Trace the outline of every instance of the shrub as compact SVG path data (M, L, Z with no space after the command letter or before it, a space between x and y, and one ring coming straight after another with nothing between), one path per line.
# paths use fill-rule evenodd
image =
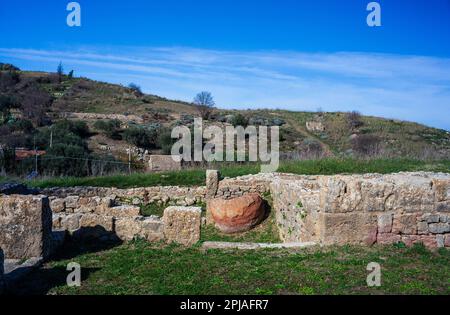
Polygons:
M113 120L99 120L95 122L94 127L98 130L103 132L107 137L115 140L119 140L122 138L120 133L121 131L121 123L119 120L115 119Z
M352 139L352 147L353 151L362 156L375 156L379 154L381 150L381 140L376 136L367 134L363 134L356 137L356 138Z
M142 91L140 86L134 83L130 83L128 86L132 91L135 95L139 97L144 95Z
M157 130L153 129L146 129L139 127L130 127L124 131L123 136L128 143L132 144L137 147L147 149L151 149L156 147L157 137Z
M347 114L347 121L350 129L353 130L362 126L363 124L362 120L361 119L361 114L357 111L353 111L348 113Z
M238 126L247 127L248 123L248 119L244 116L242 114L238 113L237 115L233 116L232 120L231 118L231 123L234 127Z

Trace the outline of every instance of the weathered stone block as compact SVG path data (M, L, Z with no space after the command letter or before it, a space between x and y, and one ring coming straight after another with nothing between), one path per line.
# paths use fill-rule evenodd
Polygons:
M338 244L336 245L351 244L372 244L376 241L377 229L377 215L374 215L366 213L339 213L334 214L322 214L322 240L323 244L327 245Z
M397 234L405 234L412 235L417 234L417 216L414 214L405 214L403 215L395 215L394 218L393 222L392 233Z
M429 229L430 233L437 234L441 234L450 232L450 224L448 223L431 223L433 224L429 224Z
M140 215L140 207L137 206L123 205L122 206L118 206L110 208L108 208L101 206L100 206L96 208L95 213L101 215L112 216L117 218L126 217L135 217Z
M83 215L79 213L74 213L76 214L69 214L61 217L60 222L60 229L66 230L70 232L72 232L79 229L80 227L80 221Z
M418 228L417 230L419 235L426 234L430 233L429 232L428 227L428 223L426 222L419 222L418 224Z
M391 214L382 214L378 216L378 232L381 233L389 233L392 231L393 215Z
M446 247L450 247L450 234L448 234L444 236L444 246Z
M445 246L444 242L445 244L445 239L444 235L436 235L436 239L437 247L440 248L444 247Z
M0 246L3 250L5 255L8 259L26 259L36 257L45 257L50 254L52 238L52 214L49 203L49 199L44 196L22 195L12 195L8 196L0 196Z
M66 209L67 208L75 209L79 207L79 204L78 204L80 197L78 196L69 196L65 198Z
M81 216L80 221L80 228L87 228L100 227L109 232L113 232L114 222L114 218L111 216L105 216L93 214L85 214Z
M0 295L3 294L5 284L4 283L4 254L2 249L0 247Z
M116 234L121 240L126 241L130 241L134 239L136 237L140 237L141 235L141 218L138 217L134 218L129 218L121 217L123 218L118 218L115 222L115 232Z
M57 198L50 201L50 205L51 209L54 213L57 213L64 212L66 207L66 204L64 199Z
M397 234L389 233L379 233L377 236L377 243L381 244L382 245L393 244L397 243L401 241L401 236Z
M450 200L450 180L441 180L435 179L432 181L436 199L439 202Z
M219 181L219 171L215 170L207 170L206 173L206 198L214 198L216 195L218 189Z
M407 246L412 246L413 244L420 243L424 245L425 247L430 248L435 248L437 247L437 243L436 236L430 235L404 235L401 237L401 241Z
M199 241L200 237L201 219L201 207L185 207L173 206L165 209L163 217L164 229L164 235L167 242L175 242L187 246L192 245Z

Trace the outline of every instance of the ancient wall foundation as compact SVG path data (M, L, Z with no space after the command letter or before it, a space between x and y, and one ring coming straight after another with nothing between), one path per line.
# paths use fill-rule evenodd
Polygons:
M271 182L271 189L281 238L285 241L314 241L325 245L338 244L384 244L402 242L408 245L420 242L429 247L442 247L450 245L450 174L416 173L400 173L387 175L368 174L364 175L310 176L301 176L286 178L279 176Z

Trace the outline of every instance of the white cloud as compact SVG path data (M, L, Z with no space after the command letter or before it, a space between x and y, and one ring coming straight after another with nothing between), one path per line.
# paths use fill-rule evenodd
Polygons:
M262 51L250 52L205 50L180 47L147 48L117 47L96 49L87 47L75 51L63 50L10 49L0 48L0 58L35 69L52 71L61 59L67 69L75 69L77 74L100 80L126 84L136 81L145 91L167 97L190 101L197 91L208 90L212 92L219 106L225 108L281 108L295 110L315 110L320 107L326 110L358 110L366 114L416 121L450 130L450 59L430 57L348 52L330 53L304 53L284 51Z

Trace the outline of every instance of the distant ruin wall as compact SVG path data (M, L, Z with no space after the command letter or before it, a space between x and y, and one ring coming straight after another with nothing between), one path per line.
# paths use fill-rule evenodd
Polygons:
M273 180L270 187L273 198L280 235L284 241L314 241L325 245L338 244L388 244L402 241L407 245L420 242L429 247L450 247L450 174L416 173L401 173L389 175L368 174L364 175L310 176L303 176L293 179L279 177Z

